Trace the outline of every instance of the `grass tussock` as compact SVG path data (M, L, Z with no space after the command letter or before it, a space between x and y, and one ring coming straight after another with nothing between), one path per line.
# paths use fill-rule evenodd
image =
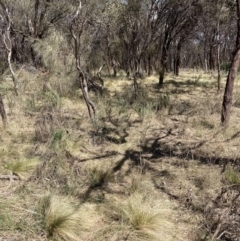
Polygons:
M113 175L111 172L110 168L103 168L98 165L93 165L87 168L86 167L87 177L87 181L86 181L92 189L93 188L98 187L104 184L105 184L112 179L113 179Z
M51 64L48 71L43 73L35 69L24 68L19 77L22 85L20 98L16 97L4 86L4 100L9 122L6 128L2 129L0 153L0 200L8 200L0 203L0 237L7 241L13 237L17 240L111 241L170 240L198 241L211 236L215 232L217 225L216 221L224 210L229 207L229 196L223 193L221 202L217 201L214 208L214 219L206 215L206 209L225 187L237 192L240 182L237 162L233 166L228 166L222 175L220 164L239 160L239 148L240 135L238 122L239 116L239 100L236 98L232 109L231 124L225 129L219 127L222 96L216 97L216 79L201 71L189 70L181 71L178 77L171 74L166 75L163 89L156 88L157 76L139 80L139 88L135 96L131 80L107 77L103 77L106 91L99 95L93 92L88 93L97 108L97 118L90 122L87 109L79 86L73 84L77 73L71 70L71 56L66 56L67 65L62 69L63 57L53 60L57 62L52 63L51 49L61 43L53 38L48 40L51 45L47 54L41 57L46 65ZM227 241L228 233L234 234L236 226L223 224L222 239ZM9 171L25 180L17 180L9 181ZM34 47L38 54L46 47L39 42ZM235 86L235 95L240 96L239 84ZM12 82L4 78L3 83L11 86ZM198 230L201 230L201 238L197 239ZM39 201L46 193L53 193ZM22 82L26 75L27 81Z
M228 165L227 165L225 173L225 179L229 184L234 185L240 186L240 176L239 171L233 169L233 168L230 164Z
M39 161L35 159L19 159L21 160L12 161L14 162L9 162L5 167L6 169L11 171L13 174L18 176L22 179L24 179L35 169L36 169L39 163Z
M172 228L170 222L168 222L170 211L169 207L164 206L164 204L161 206L153 202L150 197L147 197L142 194L136 192L129 196L126 200L122 201L118 200L110 201L108 204L108 209L107 214L111 221L110 229L115 232L118 232L118 238L115 240L122 240L119 238L124 236L130 240L165 240L164 238L170 237Z
M3 230L13 230L14 228L14 222L9 211L10 209L9 210L9 205L8 205L4 202L0 201L0 231Z
M92 208L84 207L80 207L74 203L70 197L66 197L51 195L46 197L41 200L40 204L40 208L42 213L43 219L43 226L48 238L55 240L60 240L79 241L84 239L85 232L89 230L94 224L96 217Z

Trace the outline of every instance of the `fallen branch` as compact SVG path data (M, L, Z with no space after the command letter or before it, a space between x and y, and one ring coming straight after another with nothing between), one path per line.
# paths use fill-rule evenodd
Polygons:
M20 180L20 177L13 175L0 175L0 180Z

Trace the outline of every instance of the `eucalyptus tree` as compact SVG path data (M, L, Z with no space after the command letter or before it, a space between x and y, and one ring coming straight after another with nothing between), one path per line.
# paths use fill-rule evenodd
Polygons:
M13 81L15 94L18 95L18 84L16 75L12 65L12 60L13 46L13 42L11 37L11 33L12 23L11 15L7 6L2 2L0 2L0 8L1 6L0 13L0 18L2 29L1 34L3 45L4 45L7 52L7 60L9 68L11 73L12 81ZM2 101L2 105L3 107L3 103Z
M71 10L71 0L67 5L65 0L56 1L46 0L41 1L39 0L21 0L17 1L11 0L1 0L8 10L11 17L11 36L13 44L13 53L12 58L21 63L29 62L32 60L35 65L37 65L37 54L34 50L34 45L38 39L43 39L48 36L49 32L53 31L54 28L58 28L59 24L63 23Z
M98 31L95 42L99 44L95 48L95 50L100 50L101 52L100 57L102 62L102 58L107 65L108 75L111 71L110 68L112 68L114 77L115 77L120 66L120 62L122 57L122 50L120 44L119 38L117 34L120 25L118 21L120 15L122 11L123 5L120 0L105 0L102 4L101 14L98 15L99 19L99 26ZM96 51L94 51L93 54L96 58Z
M106 16L105 11L107 12L106 6L108 6L106 1L102 0L94 1L83 1L79 0L78 6L72 16L70 23L70 30L73 42L74 55L75 59L78 76L79 84L82 90L83 96L88 109L90 119L95 119L97 109L95 104L90 99L88 92L88 84L94 84L94 81L99 80L100 84L103 85L103 80L98 76L98 78L93 78L91 75L91 62L92 64L96 63L95 59L101 60L98 55L101 53L101 46L104 41L104 33L108 34L106 27L108 26L108 19L106 20ZM101 70L104 65L101 64L98 74L99 75ZM102 55L103 60L104 55Z
M126 72L129 77L130 72L134 73L133 74L133 78L134 94L136 98L138 86L137 82L137 78L142 77L142 68L144 64L147 70L149 75L150 74L152 62L152 57L155 53L155 44L158 40L159 35L158 26L159 22L156 18L156 8L159 1L153 0L149 1L145 0L141 1L135 0L129 0L123 4L122 10L118 19L119 25L118 32L117 32L119 39L122 53L121 66Z
M221 120L221 124L226 126L229 122L230 118L230 112L232 104L232 96L233 92L234 84L237 74L240 62L240 0L236 0L237 20L237 32L235 50L234 50L232 59L231 63L231 67L229 71L226 84L225 89L222 106Z
M61 0L57 2L48 0L41 1L37 0L21 0L17 1L9 0L0 0L1 22L0 28L1 28L2 43L5 47L5 52L7 56L6 61L11 72L15 93L18 94L19 85L21 85L17 79L17 69L20 63L23 67L26 64L33 64L37 67L41 67L50 68L53 61L46 61L46 57L57 55L57 50L51 51L50 45L47 40L54 34L59 32L63 25L66 25L66 19L71 9L71 3L67 4L65 0ZM12 62L18 63L13 65Z
M159 87L163 86L164 77L167 66L169 53L171 45L176 39L179 35L180 37L179 41L180 46L184 40L187 36L193 30L194 24L198 20L201 15L202 11L202 6L200 0L187 0L173 1L169 0L167 1L160 1L160 4L158 4L157 18L161 19L161 23L163 30L162 34L162 38L160 42L161 46L161 55L160 62L161 66L159 74Z
M184 46L184 44L189 43L189 41L193 41L195 32L199 19L199 15L201 15L201 10L199 9L198 8L197 13L195 11L191 12L191 16L189 16L190 19L191 20L186 22L184 27L178 34L173 41L174 51L173 68L174 74L178 76L179 75L179 71L181 64L181 53Z

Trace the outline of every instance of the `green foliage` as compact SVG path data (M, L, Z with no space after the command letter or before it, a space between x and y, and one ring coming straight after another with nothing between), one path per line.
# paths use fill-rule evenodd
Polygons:
M61 154L63 150L65 150L66 143L67 139L67 135L65 130L61 129L56 129L55 131L54 129L52 136L50 140L50 147L53 148L53 149L56 153Z
M226 72L230 70L231 64L230 62L225 62L221 64L220 69L226 71Z
M45 39L44 37L44 40L38 39L36 39L34 45L33 44L34 49L43 62L43 63L47 69L51 71L53 73L61 73L66 71L71 66L73 59L73 55L69 55L69 51L66 52L67 45L63 35L55 29L53 27Z
M45 110L52 111L56 109L60 106L60 100L59 96L55 91L51 90L52 91L48 91L42 92L42 108Z
M140 103L135 104L134 108L136 112L137 112L139 116L142 120L146 118L148 116L152 114L153 112L152 110L154 106L152 102L150 102L146 101L146 103L142 103L138 104Z
M170 96L167 94L162 94L157 98L156 102L157 106L156 104L157 110L162 110L160 109L166 108L170 106Z
M43 142L47 142L52 135L53 132L57 125L54 114L49 112L45 113L43 112L41 113L40 113L36 119L34 126L35 128L35 139L38 141Z
M229 183L235 185L240 185L240 175L239 171L234 170L232 166L229 163L226 168L225 175L225 180Z
M57 110L60 108L61 104L61 100L57 92L52 89L50 89L43 91L39 91L39 92L28 97L25 101L25 110L27 111L31 111L35 112L42 111L52 112Z
M5 168L9 170L14 174L20 177L20 178L24 178L27 174L31 173L37 166L39 163L39 161L35 159L21 159L11 162L8 163Z
M26 99L26 110L35 111L36 109L36 104L35 99L32 95L32 97Z

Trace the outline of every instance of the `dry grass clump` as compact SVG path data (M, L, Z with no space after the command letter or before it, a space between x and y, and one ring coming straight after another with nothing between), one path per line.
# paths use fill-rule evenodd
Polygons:
M89 182L91 187L95 187L105 183L109 180L111 179L112 175L110 171L111 170L104 170L97 167L92 167L94 168L88 169Z
M189 74L176 77L168 75L163 90L156 89L157 77L139 81L138 96L134 98L132 82L106 79L106 86L109 90L109 95L96 96L92 91L90 95L98 109L98 116L93 122L89 121L87 110L80 90L78 96L62 98L58 95L67 95L72 82L66 83L70 76L65 79L65 72L59 74L52 68L50 73L38 74L38 83L33 83L30 78L22 89L22 99L9 95L6 109L10 123L1 136L0 158L2 162L2 175L7 174L4 164L13 173L25 179L36 168L35 176L25 182L18 180L11 183L15 191L6 186L8 179L1 182L0 197L8 193L13 203L9 209L0 202L0 227L11 236L18 231L25 237L19 240L45 240L63 240L76 241L80 240L107 241L127 240L131 241L154 240L166 241L181 240L193 241L204 217L204 210L210 200L214 200L222 188L221 178L224 176L226 182L235 192L240 183L239 173L229 165L223 175L217 165L210 165L212 161L218 161L233 156L232 160L239 160L239 129L235 121L240 113L236 103L232 113L233 123L226 129L219 129L221 102L220 97L216 98L216 91L208 82L204 75L197 73L191 78ZM230 192L222 194L222 202L212 207L212 217L206 217L206 228L204 225L203 237L207 229L209 237L216 230L219 211L230 203L228 197L224 198ZM47 191L55 194L43 198L37 209L38 195L43 195ZM42 164L31 162L37 155ZM44 83L50 84L43 88ZM28 160L30 154L33 159ZM232 203L236 203L233 196ZM232 232L230 225L228 231Z
M51 138L52 136L53 140L55 138L54 135L56 135L57 131L59 134L61 131L60 129L62 128L61 120L62 120L60 115L58 113L50 112L42 112L37 115L36 120L34 125L35 129L35 140L41 142L45 143L49 141Z
M54 240L59 240L74 241L85 240L85 236L87 231L95 225L95 221L97 220L97 216L93 208L89 206L84 206L80 207L73 202L70 197L65 197L61 196L51 195L52 196L47 196L41 200L40 204L40 208L42 213L43 221L42 219L44 229L48 238Z
M128 184L126 189L126 193L131 195L135 193L145 193L145 195L151 195L151 194L154 190L153 184L151 181L151 176L147 174L147 173L143 175L144 174L138 173L132 173L132 174L129 180L128 179Z
M52 114L47 112L48 113L41 113L37 118L35 124L35 134L36 140L40 141L41 142L47 142L52 133L53 129L54 122L53 120L53 116Z
M20 159L12 162L10 162L4 167L9 170L15 175L16 175L22 179L26 178L26 176L27 176L38 166L39 162L38 160L34 159Z
M171 210L168 206L167 208L162 202L162 206L153 201L151 197L147 197L144 195L136 192L130 196L124 201L115 199L116 200L110 200L107 204L108 208L107 213L111 223L108 229L107 228L108 232L113 232L117 234L114 239L108 239L111 240L167 240L171 238L173 233L171 223L168 221L170 217Z
M14 227L14 222L11 216L8 211L9 207L5 202L0 201L0 230L12 230Z

